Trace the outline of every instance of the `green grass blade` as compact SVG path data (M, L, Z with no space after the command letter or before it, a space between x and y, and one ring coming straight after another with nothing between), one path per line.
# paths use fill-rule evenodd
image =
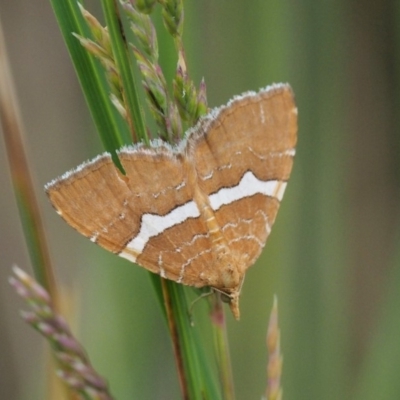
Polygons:
M89 31L79 9L76 0L70 0L60 1L58 0L50 0L70 54L83 91L93 119L104 146L108 151L114 154L116 150L124 144L128 144L132 141L126 126L112 104L109 98L109 89L100 64L89 55L72 33L77 33L83 36L89 35Z
M16 99L14 85L10 69L7 50L5 45L2 25L0 23L0 119L14 192L18 208L27 247L36 279L44 286L53 297L56 307L58 306L56 284L40 210L31 175L23 138L23 130L18 103Z
M181 347L181 352L183 359L185 377L187 382L189 398L192 400L203 400L207 399L214 400L219 400L221 396L210 368L210 359L206 359L203 344L199 334L199 330L197 326L191 326L191 322L189 316L188 300L185 293L187 289L183 286L170 281L165 281L171 297L172 309L177 327L179 343ZM208 325L210 320L207 320Z
M217 356L220 381L225 400L234 400L235 398L234 385L232 371L231 360L230 356L225 313L220 297L219 297L215 303L212 318L212 327L214 342L214 351Z
M128 52L128 46L122 31L122 23L119 17L116 1L112 0L102 0L103 11L105 16L107 25L109 32L115 59L117 65L120 73L124 90L124 96L127 108L129 124L134 138L134 142L143 141L148 144L148 138L144 121L143 113L140 106L135 82L133 78L133 70L130 58Z

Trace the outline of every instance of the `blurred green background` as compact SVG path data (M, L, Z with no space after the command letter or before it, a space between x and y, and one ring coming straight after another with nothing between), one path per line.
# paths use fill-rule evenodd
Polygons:
M400 399L400 278L399 229L400 29L400 1L310 0L186 0L185 38L190 73L196 82L205 76L210 106L220 105L236 94L277 82L289 82L295 91L299 113L299 141L293 174L272 234L260 259L247 275L241 299L242 321L236 322L229 316L229 332L237 399L259 399L266 387L266 327L274 293L279 297L282 352L284 356L283 383L285 399ZM3 25L26 130L26 144L59 280L72 300L70 320L75 331L86 347L93 363L108 380L117 399L179 399L179 392L169 338L147 273L93 245L66 225L51 208L42 189L46 182L102 151L49 3L45 0L29 1L0 1L0 17ZM30 271L29 262L11 186L3 143L0 144L0 399L43 399L46 392L45 346L45 342L19 319L18 310L25 307L6 282L13 262ZM96 0L84 3L96 16L101 14Z

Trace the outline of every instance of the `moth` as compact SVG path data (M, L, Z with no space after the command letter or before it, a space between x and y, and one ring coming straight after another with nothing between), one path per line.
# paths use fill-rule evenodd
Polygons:
M106 153L84 163L47 184L45 189L52 204L65 221L82 234L102 247L167 279L195 287L209 287L223 294L229 303L234 316L239 320L239 297L246 270L255 263L271 231L292 169L297 139L297 110L291 88L285 84L276 84L255 92L248 92L234 98L226 105L213 109L192 128L187 131L182 141L176 145L170 145L160 140L152 141L150 146L139 144L124 147L117 152L125 174L114 165L110 154Z

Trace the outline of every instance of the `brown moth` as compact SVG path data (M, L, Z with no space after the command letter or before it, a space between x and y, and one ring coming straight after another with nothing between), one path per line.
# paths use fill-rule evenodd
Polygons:
M284 84L275 84L257 92L248 92L234 98L226 105L212 110L187 132L183 140L175 147L158 140L152 142L150 147L140 144L124 147L117 153L126 174L122 174L113 164L110 154L106 153L78 167L46 185L46 191L52 204L65 221L86 237L106 249L170 280L196 287L210 287L226 296L235 318L239 319L239 295L246 271L258 258L270 233L292 169L297 137L297 110L291 88Z

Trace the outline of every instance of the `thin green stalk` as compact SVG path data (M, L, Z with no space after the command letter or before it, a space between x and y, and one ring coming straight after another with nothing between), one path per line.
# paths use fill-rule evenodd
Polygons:
M119 14L117 3L115 0L102 0L102 5L109 32L115 60L122 80L122 84L124 91L124 96L127 108L128 116L128 122L134 142L143 141L148 144L149 142L142 112L139 102L139 98L135 82L132 73L133 69L128 52L128 47L122 32L122 23Z
M223 395L224 400L235 400L234 386L229 349L225 314L222 302L219 294L216 294L214 305L212 312L211 318L213 326L214 344L215 351L218 359L218 367Z
M171 297L167 282L165 279L161 279L161 283L164 300L166 315L167 320L171 336L177 369L180 385L183 400L189 399L188 378L185 372L186 371L184 366L181 347L181 341L179 335L179 331L176 322L176 318L173 312L173 306L171 301Z
M29 164L26 155L23 137L23 129L10 70L1 23L0 26L0 117L10 169L12 182L16 198L26 242L36 279L50 292L57 307L58 299L54 273L50 258L46 237L30 171Z
M25 145L23 138L24 133L10 68L1 23L0 26L0 119L11 176L14 192L16 199L24 235L35 277L41 286L45 288L53 300L53 307L57 313L60 309L60 299L53 266L51 260L46 236L30 170L29 162L26 156ZM58 393L69 394L69 390L64 385L60 386L56 385ZM49 364L52 368L59 365L57 360L49 360Z
M266 340L268 352L267 380L266 399L271 400L282 400L282 390L281 383L283 359L280 347L280 331L278 321L278 303L277 296L274 296L274 301L270 316Z
M186 288L184 286L171 281L165 281L171 301L171 311L177 330L177 339L179 343L180 351L180 357L182 357L185 377L190 400L216 400L222 398L209 367L210 361L205 356L201 338L199 336L199 332L196 328L192 326L189 314L188 300L185 293Z

